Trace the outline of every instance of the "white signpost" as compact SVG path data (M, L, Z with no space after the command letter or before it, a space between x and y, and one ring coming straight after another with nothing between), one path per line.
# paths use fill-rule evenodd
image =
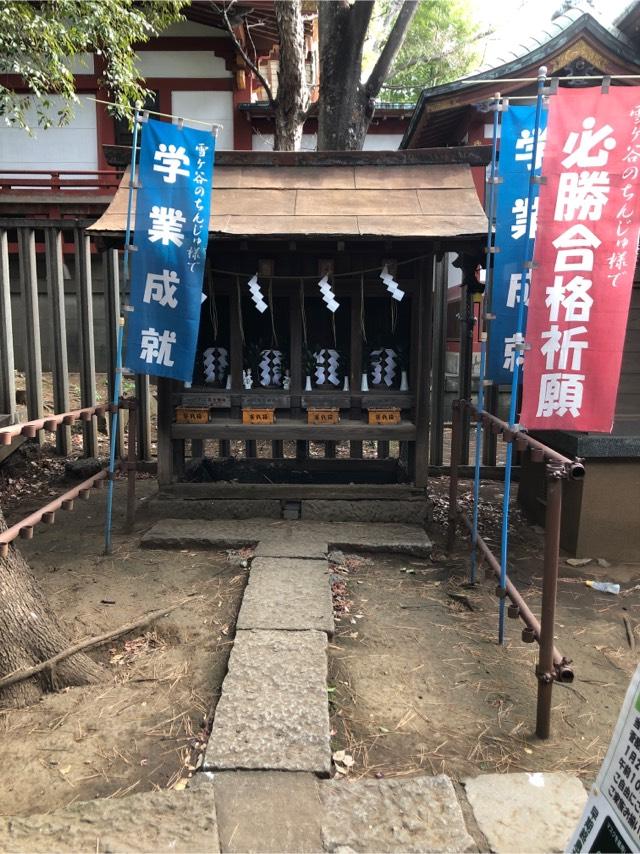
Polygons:
M567 847L567 852L640 852L640 665L636 671L627 692L608 752L592 789L581 820Z

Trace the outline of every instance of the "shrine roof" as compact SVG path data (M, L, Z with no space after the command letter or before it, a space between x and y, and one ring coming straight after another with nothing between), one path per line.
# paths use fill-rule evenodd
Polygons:
M403 152L220 152L216 155L209 232L212 237L351 237L436 238L476 236L486 233L487 219L476 192L470 165L485 165L489 157L488 146L475 146L466 148ZM128 169L111 203L102 216L88 229L89 233L107 235L124 234L129 190Z
M434 145L455 145L465 136L471 117L498 89L502 95L514 94L535 95L535 82L528 83L521 78L535 77L540 66L546 65L548 76L564 76L592 74L637 74L640 70L640 56L632 41L615 25L606 26L591 14L575 9L571 9L548 24L541 32L518 43L493 67L484 67L476 73L449 83L423 90L408 128L400 145L401 149Z

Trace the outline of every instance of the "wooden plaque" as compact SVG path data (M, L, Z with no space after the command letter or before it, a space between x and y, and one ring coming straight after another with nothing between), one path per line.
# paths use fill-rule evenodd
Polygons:
M179 407L176 407L176 423L196 424L209 423L209 409L202 407L192 407L183 406Z
M401 417L401 410L398 408L387 408L383 409L368 409L368 420L369 424L381 425L396 424L400 423Z
M181 403L183 407L198 408L208 408L223 409L231 407L231 396L229 393L211 394L199 394L183 394L181 397Z
M259 408L243 408L242 413L242 420L243 424L273 424L275 421L275 410L272 408L261 407Z
M337 424L340 420L340 410L336 407L318 408L320 407L308 407L307 414L308 423L320 425L325 424Z
M307 409L317 408L318 409L336 409L348 408L351 406L349 393L337 394L323 394L314 395L303 395L301 399L301 404L302 408Z
M362 405L368 409L392 409L396 408L405 409L412 407L412 399L410 393L392 393L387 394L364 393L362 396Z
M271 409L282 408L287 409L291 408L291 398L289 394L284 395L272 394L244 394L242 397L242 406L251 409Z

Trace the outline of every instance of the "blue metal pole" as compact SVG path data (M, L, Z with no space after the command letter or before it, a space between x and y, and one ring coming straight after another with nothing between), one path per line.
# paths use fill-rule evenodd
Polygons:
M511 389L511 396L509 412L509 428L514 429L516 422L518 388L520 371L519 357L524 358L524 344L523 340L524 312L527 274L530 270L533 256L533 242L530 237L530 233L536 174L536 163L539 137L540 121L543 104L543 92L548 68L543 66L539 69L537 81L537 94L531 172L528 194L525 236L527 241L527 252L521 275L521 288L517 316L515 340L515 358ZM512 442L507 442L503 504L501 542L499 618L498 639L499 645L504 643L507 567L508 553L508 536L513 446Z
M118 404L120 399L123 355L124 316L120 316L118 323L115 378L113 398L112 402L114 407L111 417L110 451L105 528L105 554L112 554L112 518L116 444L119 416ZM131 223L133 203L133 194L136 178L136 154L139 129L139 112L141 105L137 103L134 115L130 180L128 199L124 252L123 257L123 278L125 289L129 281L129 256L131 236Z
M494 225L497 194L496 184L497 174L497 144L499 120L501 109L500 94L496 92L494 108L492 147L492 154L488 195L488 231L486 251L486 282L484 298L484 311L485 319L490 312L493 277L493 257ZM482 422L479 414L476 424L475 468L474 475L471 565L470 570L470 582L475 584L477 571L477 546L480 480L480 470L482 450ZM482 412L484 405L484 385L486 369L486 333L480 324L480 365L478 395L478 412Z

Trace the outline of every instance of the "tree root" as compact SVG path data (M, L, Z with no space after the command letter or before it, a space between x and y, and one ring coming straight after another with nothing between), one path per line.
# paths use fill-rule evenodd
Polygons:
M133 621L108 632L81 641L58 653L54 656L34 666L11 673L0 679L0 692L16 684L32 677L47 669L51 672L53 688L56 682L56 664L80 652L100 645L160 618L186 603L192 597L188 597L172 605L146 614Z

